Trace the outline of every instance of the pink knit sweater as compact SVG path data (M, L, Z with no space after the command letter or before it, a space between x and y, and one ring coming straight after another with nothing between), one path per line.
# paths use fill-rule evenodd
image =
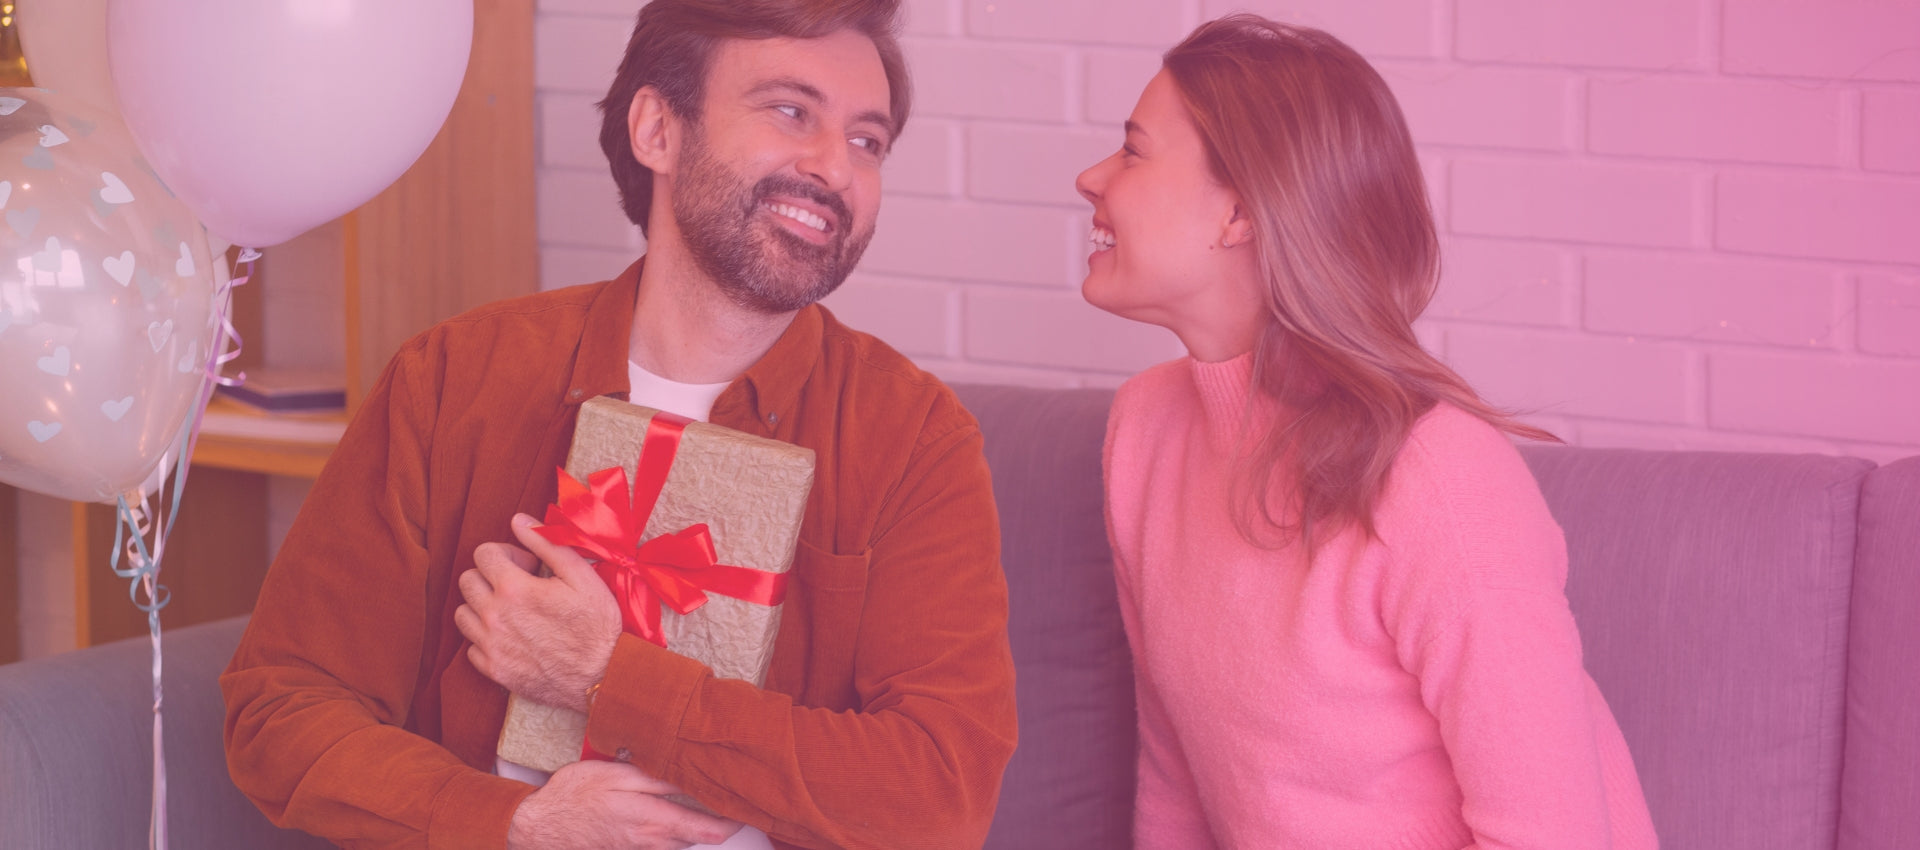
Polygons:
M1441 405L1416 423L1375 512L1377 540L1350 531L1326 542L1308 565L1300 548L1260 549L1244 541L1231 521L1228 486L1251 379L1251 355L1222 363L1175 360L1136 376L1120 389L1111 414L1105 456L1109 522L1122 610L1136 666L1140 733L1136 827L1137 848L1428 850L1432 848L1651 848L1657 845L1630 754L1603 697L1582 666L1580 641L1564 593L1566 558L1563 538L1524 463L1501 432L1453 406Z

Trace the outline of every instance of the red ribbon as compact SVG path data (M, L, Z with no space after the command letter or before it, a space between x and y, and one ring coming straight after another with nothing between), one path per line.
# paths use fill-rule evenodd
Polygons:
M719 563L711 535L705 523L640 542L670 469L688 419L661 412L651 418L637 466L631 501L625 471L617 466L591 474L586 485L560 469L557 502L547 508L544 525L536 530L550 542L570 547L595 563L594 567L621 603L623 630L665 647L661 608L663 604L685 616L705 603L710 592L766 606L782 604L787 576Z

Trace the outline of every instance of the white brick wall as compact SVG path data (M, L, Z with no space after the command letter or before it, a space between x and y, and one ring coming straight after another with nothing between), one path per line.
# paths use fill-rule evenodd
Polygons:
M886 169L886 204L868 261L828 306L952 380L1102 387L1181 351L1170 334L1111 318L1079 302L1087 211L1070 187L1075 174L1117 145L1122 122L1164 50L1202 20L1240 9L1329 29L1372 58L1399 95L1427 167L1446 252L1442 286L1420 335L1490 398L1582 445L1850 453L1885 460L1920 452L1920 3L1909 0L908 0L907 52L917 80L916 116ZM548 287L607 277L623 267L645 244L619 213L597 146L594 109L619 58L637 0L541 0L538 39L542 280Z

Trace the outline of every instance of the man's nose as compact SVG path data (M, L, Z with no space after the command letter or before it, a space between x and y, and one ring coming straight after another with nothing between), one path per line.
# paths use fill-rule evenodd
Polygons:
M835 132L823 131L808 138L806 152L796 165L802 176L815 180L825 189L831 192L838 192L847 188L851 183L853 168L846 138Z

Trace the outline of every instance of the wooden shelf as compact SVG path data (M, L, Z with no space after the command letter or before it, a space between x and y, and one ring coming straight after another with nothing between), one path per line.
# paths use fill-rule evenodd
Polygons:
M209 405L193 458L194 465L230 470L315 479L338 441L347 421L345 411L322 414L274 414L257 411L217 395Z
M265 249L253 282L234 291L234 321L248 343L235 367L337 367L348 391L348 412L326 417L259 415L256 424L229 418L203 429L195 450L193 471L161 571L176 595L163 615L168 629L249 611L267 569L269 476L316 477L329 458L346 420L404 341L435 323L483 303L536 291L538 283L534 166L533 0L495 0L477 5L471 61L451 113L435 141L398 182L362 207L291 242ZM74 503L62 527L20 528L11 489L0 485L0 622L17 622L19 570L69 568L74 576L79 646L145 633L145 619L127 600L125 583L106 571L115 517L109 506ZM26 535L71 539L72 564L17 564L15 541ZM0 664L19 654L19 643L0 635Z

